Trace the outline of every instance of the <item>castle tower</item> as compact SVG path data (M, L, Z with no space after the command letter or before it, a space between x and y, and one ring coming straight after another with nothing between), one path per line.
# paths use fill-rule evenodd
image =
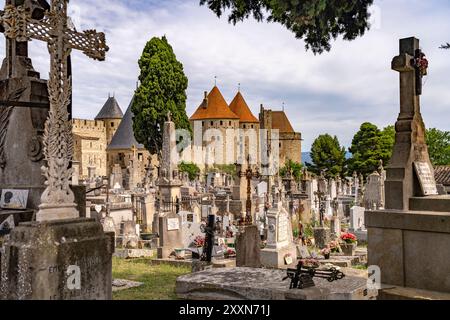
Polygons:
M259 144L260 138L259 134L260 124L258 119L254 116L240 91L239 91L231 103L230 108L232 112L239 116L239 128L242 130L239 138L239 144L238 157L245 159L250 159L250 165L259 165L260 161L259 151L260 149Z
M194 130L201 127L204 155L204 161L207 167L213 164L232 164L236 162L236 155L234 146L236 145L235 129L239 129L239 116L232 112L224 98L218 87L214 86L210 93L205 92L204 100L190 119L191 125Z
M123 113L117 101L114 96L112 97L110 96L104 105L99 113L95 118L96 121L104 121L106 130L106 135L107 145L110 144L123 118Z
M137 160L141 162L142 171L144 169L151 156L149 152L146 150L144 145L138 143L135 137L133 129L133 118L132 105L135 97L133 97L127 109L125 114L114 132L114 134L107 148L108 170L108 176L112 171L112 169L115 165L119 165L123 169L130 167L132 161L135 156L137 149ZM112 128L110 126L110 132L112 132ZM142 176L146 173L143 171ZM110 122L114 121L110 119Z

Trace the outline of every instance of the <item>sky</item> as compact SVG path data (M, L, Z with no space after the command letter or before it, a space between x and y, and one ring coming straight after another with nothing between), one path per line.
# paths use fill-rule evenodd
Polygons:
M78 31L92 28L105 32L110 49L104 62L93 61L79 52L73 52L73 94L74 118L94 119L110 94L115 96L125 113L135 89L139 73L138 60L147 41L153 37L166 35L184 69L189 81L187 107L189 117L202 102L204 91L212 90L215 75L218 86L230 104L241 83L241 91L256 117L261 105L280 111L283 105L296 131L302 132L304 142L303 151L308 151L315 138L324 133L336 135L344 146L349 147L353 136L363 122L369 121L381 127L394 124L399 112L399 74L390 68L392 58L398 54L398 39L416 35L421 41L421 46L430 61L429 76L425 79L422 100L422 113L427 127L436 127L442 130L450 130L450 50L441 50L438 46L450 40L450 2L446 0L376 0L372 8L371 29L362 37L350 42L338 39L333 44L332 51L318 56L305 49L305 44L281 25L270 23L259 23L250 19L236 25L229 24L226 17L218 18L206 7L199 7L199 0L166 0L162 1L136 0L71 0L70 14ZM29 47L35 69L41 73L42 78L48 78L49 58L46 44L33 40ZM0 50L4 55L4 45L2 41Z

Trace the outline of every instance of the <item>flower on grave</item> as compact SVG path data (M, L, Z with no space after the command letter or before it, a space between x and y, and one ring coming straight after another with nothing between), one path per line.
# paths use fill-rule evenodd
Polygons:
M198 248L204 247L205 243L205 237L199 236L198 236L194 239L194 243L193 241L195 247Z
M326 256L331 254L331 250L330 246L327 246L327 247L323 249L320 251L321 255Z
M342 249L340 245L339 241L331 241L328 245L330 249L331 253L341 253L342 251Z
M314 259L301 259L302 263L305 268L319 268L320 266L320 264L318 260Z
M227 248L227 249L224 254L225 257L234 257L236 255L236 251L232 248Z
M345 233L341 235L341 239L344 243L349 244L353 244L357 243L357 238L354 234L350 233Z
M429 65L429 63L424 53L420 53L420 56L414 59L414 63L416 67L420 70L421 76L426 76Z

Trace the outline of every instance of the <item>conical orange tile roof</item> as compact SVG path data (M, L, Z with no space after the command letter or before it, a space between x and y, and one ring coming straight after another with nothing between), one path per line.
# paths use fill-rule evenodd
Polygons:
M245 123L259 123L259 120L253 115L244 98L240 92L239 91L233 100L230 105L230 108L235 114L239 116L240 120L240 122Z
M222 119L239 119L239 116L232 112L225 100L223 96L217 86L214 87L209 94L196 111L190 118L191 121L201 120Z

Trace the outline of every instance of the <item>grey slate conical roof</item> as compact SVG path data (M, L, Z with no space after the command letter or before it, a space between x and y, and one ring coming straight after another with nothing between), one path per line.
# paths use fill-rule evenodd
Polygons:
M99 113L95 118L95 120L116 119L122 119L123 117L123 113L115 97L109 97Z
M115 134L112 139L112 140L107 149L108 150L112 150L131 149L133 145L138 149L144 149L145 147L137 142L134 135L133 126L133 114L131 108L134 98L134 96Z

